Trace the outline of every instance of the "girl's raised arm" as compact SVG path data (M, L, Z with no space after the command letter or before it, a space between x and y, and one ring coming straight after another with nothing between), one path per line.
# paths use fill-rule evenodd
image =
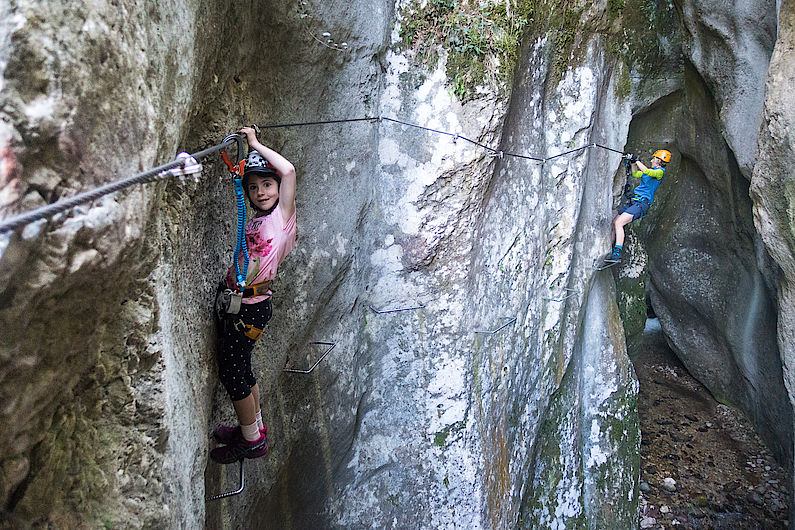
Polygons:
M291 162L274 150L269 148L264 145L257 139L255 130L250 127L244 127L239 131L246 136L249 146L253 148L263 156L277 171L281 178L281 182L279 190L279 205L285 220L290 219L295 212L296 175L294 166Z

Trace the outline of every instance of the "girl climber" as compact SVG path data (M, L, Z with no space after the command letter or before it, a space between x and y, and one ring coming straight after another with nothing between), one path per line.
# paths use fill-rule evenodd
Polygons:
M635 178L641 178L641 183L634 189L634 195L629 205L620 212L612 221L612 233L614 241L614 245L611 255L606 261L613 262L620 262L625 235L624 226L635 220L640 218L647 213L654 199L654 195L664 176L664 167L671 159L671 153L666 150L658 150L653 155L650 163L651 168L647 167L634 156L630 155L632 174Z
M250 260L239 312L225 315L218 346L219 378L230 396L239 422L237 427L222 426L214 430L213 437L223 445L212 450L210 455L213 460L224 464L247 458L258 458L268 453L267 429L262 420L259 388L251 368L251 356L254 345L271 316L271 292L268 288L270 282L275 276L278 266L293 248L296 240L296 209L295 204L296 176L294 166L280 154L258 142L254 128L244 127L240 132L246 136L251 151L246 159L242 185L255 214L245 225L245 234ZM230 267L225 280L226 287L236 290L234 267Z

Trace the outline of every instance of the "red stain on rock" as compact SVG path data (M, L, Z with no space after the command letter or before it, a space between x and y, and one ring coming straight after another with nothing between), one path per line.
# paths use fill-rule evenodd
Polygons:
M10 145L6 144L0 150L0 207L5 207L16 201L20 196L20 178L22 171L22 165Z

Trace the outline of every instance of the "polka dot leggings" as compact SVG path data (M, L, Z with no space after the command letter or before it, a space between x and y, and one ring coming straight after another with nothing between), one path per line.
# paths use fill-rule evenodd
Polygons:
M231 323L226 326L227 332L221 335L218 348L219 378L233 402L246 398L250 393L256 382L251 366L251 354L256 341L246 336L243 324L247 324L259 329L263 329L272 316L271 300L266 300L253 304L241 304L240 314L227 316Z

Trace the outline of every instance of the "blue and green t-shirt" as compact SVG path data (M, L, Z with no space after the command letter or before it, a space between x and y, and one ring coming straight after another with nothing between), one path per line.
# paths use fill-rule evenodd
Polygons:
M637 198L642 198L647 200L650 206L652 204L656 190L657 190L664 176L664 168L648 168L643 171L638 170L632 173L633 177L641 179L641 183L634 189L634 196Z

